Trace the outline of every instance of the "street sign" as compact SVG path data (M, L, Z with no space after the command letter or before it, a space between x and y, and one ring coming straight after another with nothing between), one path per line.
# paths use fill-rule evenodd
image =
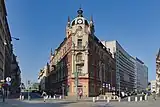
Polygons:
M9 86L12 84L10 82L6 82L8 85Z
M10 76L9 78L8 76L6 79L7 82L10 82L11 80Z

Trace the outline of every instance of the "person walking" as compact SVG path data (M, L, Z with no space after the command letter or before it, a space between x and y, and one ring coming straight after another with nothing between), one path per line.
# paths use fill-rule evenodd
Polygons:
M156 100L156 93L157 92L153 91L152 96L153 96L153 100Z
M44 102L46 101L46 97L47 95L45 91L44 90L42 94Z
M82 97L82 93L83 95L82 90L80 90L79 93L80 100Z

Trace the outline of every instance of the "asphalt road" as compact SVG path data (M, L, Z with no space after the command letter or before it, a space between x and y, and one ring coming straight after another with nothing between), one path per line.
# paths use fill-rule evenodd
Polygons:
M33 100L29 101L27 100L23 101L15 100L11 99L13 100L7 100L6 103L0 103L0 107L83 107L81 106L86 107L159 107L160 103L160 99L159 99L155 101L151 99L149 101L133 102L113 102L109 103L105 102L95 102L97 103L89 102L74 102L64 101L60 100L62 101L49 100L45 102L42 101L44 100Z

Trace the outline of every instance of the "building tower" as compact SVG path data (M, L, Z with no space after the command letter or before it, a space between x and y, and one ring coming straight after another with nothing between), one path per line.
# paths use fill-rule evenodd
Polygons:
M160 96L160 48L159 51L156 57L156 90L157 94L159 94Z

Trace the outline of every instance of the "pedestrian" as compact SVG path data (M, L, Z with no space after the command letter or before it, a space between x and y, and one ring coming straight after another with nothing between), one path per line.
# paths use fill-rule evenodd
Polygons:
M46 96L47 96L46 92L43 91L42 95L43 97L44 103L46 100Z
M80 89L79 94L80 100L82 97L82 89L81 91Z
M156 100L156 93L157 92L153 91L152 96L153 96L153 100Z

